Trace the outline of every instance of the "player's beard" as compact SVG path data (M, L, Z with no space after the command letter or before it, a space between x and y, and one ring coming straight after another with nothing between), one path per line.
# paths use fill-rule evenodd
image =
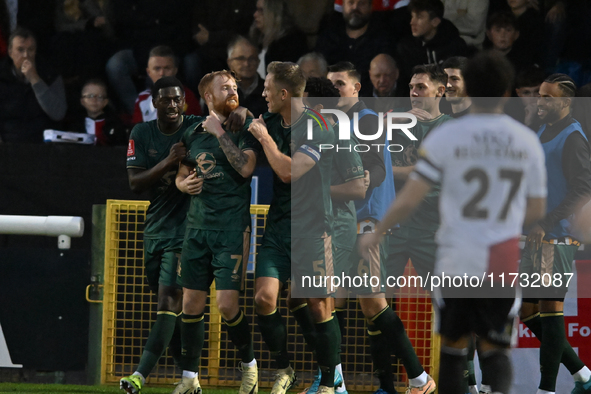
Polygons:
M233 96L228 96L223 102L217 103L217 104L214 108L215 111L225 117L228 117L232 111L236 109L239 105L238 96L236 95L231 95ZM235 100L235 102L231 103L230 102L231 100Z

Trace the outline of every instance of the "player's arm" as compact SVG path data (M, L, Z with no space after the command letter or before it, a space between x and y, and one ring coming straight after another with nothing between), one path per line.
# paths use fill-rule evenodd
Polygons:
M249 130L260 143L271 167L282 182L287 183L292 183L292 158L282 153L275 142L269 134L265 123L261 115L259 118L254 120L249 127Z
M414 171L415 166L392 166L393 175L395 180L406 181L411 173Z
M378 244L381 240L385 232L396 224L402 222L412 214L432 187L432 183L428 181L424 178L413 174L405 184L401 191L397 196L393 204L392 204L383 218L378 224L374 233L368 234L359 241L359 251L361 255L367 258L370 248Z
M224 153L232 166L242 177L247 178L251 176L256 166L256 155L254 151L250 150L243 151L235 145L230 136L226 133L221 124L218 116L213 110L203 124L203 128L209 133L213 135L217 138Z
M338 185L331 185L330 189L332 201L340 201L361 200L365 198L367 188L365 184L366 183L365 178L356 178L342 184ZM369 172L366 171L366 172L369 177Z
M546 198L528 198L526 205L526 211L524 221L524 228L527 228L543 218L546 212Z
M177 142L171 148L169 154L166 158L150 169L136 168L128 168L128 179L131 190L135 193L141 193L147 190L155 184L168 172L176 168L186 154L186 148L182 142Z
M194 195L201 193L204 179L197 177L196 171L192 168L180 162L177 174L175 178L175 184L178 189L182 192L187 194Z

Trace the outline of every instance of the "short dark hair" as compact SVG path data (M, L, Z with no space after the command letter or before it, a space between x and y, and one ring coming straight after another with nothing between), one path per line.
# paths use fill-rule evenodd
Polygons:
M24 39L33 38L34 41L35 39L35 43L37 42L36 38L33 32L30 30L26 28L19 26L17 26L14 31L10 34L8 41L8 49L10 50L12 47L12 43L14 38L16 37L20 37Z
M154 47L150 50L148 59L149 58L156 57L168 57L173 59L176 68L177 66L178 68L178 62L175 54L171 47L163 45L162 45Z
M424 11L428 12L430 19L439 18L443 20L444 10L444 6L441 0L411 0L408 6L408 10L411 12L420 12Z
M530 87L541 85L546 78L546 74L540 67L536 65L532 65L524 69L517 74L515 81L515 88Z
M108 97L108 87L104 80L98 78L94 78L86 81L83 85L81 89L82 92L86 86L91 85L96 85L102 87L107 95Z
M153 86L151 92L152 98L156 98L158 95L160 90L171 87L179 87L184 95L184 89L182 84L176 77L172 76L163 77L156 81Z
M327 77L311 77L307 79L305 90L308 94L308 102L313 106L321 104L326 108L331 108L335 107L340 96L339 91Z
M511 27L518 31L519 27L517 19L513 13L508 11L501 12L497 12L490 16L487 21L486 25L486 29L489 30L496 26L500 28L504 28Z
M211 72L205 75L201 80L198 86L198 89L200 97L205 98L205 94L207 90L213 81L217 76L220 76L234 79L236 82L236 78L232 72L224 69L224 70L217 71Z
M449 58L444 61L441 67L443 69L448 69L446 68L455 69L459 69L462 77L464 73L468 62L468 58L461 56L455 56Z
M358 82L362 81L361 80L361 75L356 69L354 64L350 62L346 61L342 61L328 67L328 72L347 72L348 76L354 79Z
M302 97L306 84L306 80L300 68L297 64L290 62L282 62L274 61L269 64L267 68L267 73L273 74L273 81L287 90L295 97Z
M556 73L547 77L543 82L550 83L557 83L560 90L564 93L563 97L575 97L575 95L577 88L576 84L572 78L565 74L560 73Z
M411 75L422 74L427 74L432 82L438 82L446 86L448 78L442 67L436 64L427 64L425 65L420 65L414 66L412 70Z
M464 74L464 78L466 89L468 96L472 97L475 104L485 107L497 106L499 101L506 93L511 91L514 78L514 69L510 62L501 54L495 51L489 51L479 53L469 60ZM495 97L500 99L490 99Z

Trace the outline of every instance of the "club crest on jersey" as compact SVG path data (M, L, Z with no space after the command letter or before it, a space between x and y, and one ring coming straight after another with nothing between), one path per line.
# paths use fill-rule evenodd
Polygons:
M213 171L216 166L216 162L215 158L211 153L207 152L202 152L196 156L195 160L198 166L201 170L204 176Z

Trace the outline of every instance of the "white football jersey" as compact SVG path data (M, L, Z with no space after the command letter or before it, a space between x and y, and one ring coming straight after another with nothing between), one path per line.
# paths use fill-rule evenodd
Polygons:
M486 270L489 247L521 235L526 206L527 198L542 198L547 196L545 159L543 150L536 134L528 128L506 115L492 114L473 114L446 123L431 132L419 149L420 157L412 177L421 177L432 183L441 183L440 203L441 225L436 237L438 246L436 273L480 275Z

